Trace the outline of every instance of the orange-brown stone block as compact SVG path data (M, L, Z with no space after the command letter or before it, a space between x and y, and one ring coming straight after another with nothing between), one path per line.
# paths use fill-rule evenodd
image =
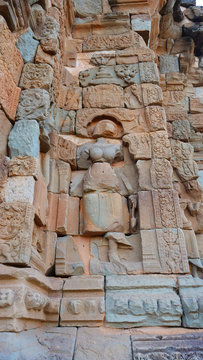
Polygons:
M10 73L9 72L5 62L0 58L0 103L7 116L14 121L15 117L16 111L20 94L20 88L17 87Z

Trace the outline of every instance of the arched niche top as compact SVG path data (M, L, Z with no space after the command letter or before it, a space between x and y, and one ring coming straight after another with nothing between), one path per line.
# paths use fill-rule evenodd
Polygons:
M108 116L102 115L94 118L87 126L88 137L89 136L95 138L102 137L121 138L123 134L123 128L121 124L112 116Z

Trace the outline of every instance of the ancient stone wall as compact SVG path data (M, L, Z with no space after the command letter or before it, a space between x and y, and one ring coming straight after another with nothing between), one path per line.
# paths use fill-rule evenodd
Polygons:
M12 0L8 2L0 0L0 263L0 331L18 332L43 326L56 327L95 327L130 328L152 326L203 328L203 188L203 67L202 8L194 6L194 1L156 0L85 0ZM149 359L143 352L139 339L131 339L134 359ZM151 350L155 353L161 348L156 338ZM182 339L175 351L182 353ZM169 348L173 339L167 338Z

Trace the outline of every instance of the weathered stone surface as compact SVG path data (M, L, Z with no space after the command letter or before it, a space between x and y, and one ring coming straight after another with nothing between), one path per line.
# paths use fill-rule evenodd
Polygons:
M35 38L39 39L38 40L54 38L55 39L57 39L60 28L58 21L51 16L45 16L42 22L42 18L40 24L35 24L38 25L35 30Z
M123 107L124 105L123 96L123 92L122 88L116 85L99 85L95 86L91 86L83 89L83 103L85 108L106 108Z
M67 111L58 107L59 106L54 106L51 108L51 112L53 117L54 128L55 128L60 132L64 134L73 134L75 129L75 118L76 114L75 111Z
M20 88L17 87L12 77L7 68L6 63L4 63L1 58L0 61L0 104L8 117L13 120L14 120L17 107L20 93Z
M86 170L81 170L77 171L72 171L71 177L70 188L70 196L82 197L83 193L83 179L86 172Z
M61 318L60 325L63 326L73 326L75 323L78 326L95 326L101 325L105 315L104 292L104 279L102 276L98 276L75 276L66 280L63 289L63 298L61 304L61 310L60 314Z
M144 229L163 228L161 227L170 228L182 227L182 221L178 195L177 191L169 189L165 189L163 190L153 190L152 192L148 191L140 191L138 194L139 209L140 221L140 228Z
M53 327L51 328L23 331L20 333L1 333L0 346L0 355L2 360L5 360L11 357L15 360L17 360L20 354L21 357L30 360L35 359L37 354L38 358L43 359L53 357L60 357L60 359L72 360L74 351L74 347L76 339L76 328L61 328Z
M64 162L64 161L51 159L50 162L50 180L48 186L48 190L54 193L63 193L67 194L69 192L69 188L71 176L71 169L70 164Z
M98 163L96 162L90 167L84 176L83 181L83 189L84 193L87 193L93 191L101 192L104 191L118 192L119 190L119 183L115 173L110 164L105 162L103 163Z
M117 50L116 53L116 63L119 64L134 64L140 62L149 62L154 61L155 57L155 56L154 52L150 49L146 47L138 47L135 45L132 46L122 50Z
M28 120L30 121L22 120L15 123L15 124L11 132L10 132L8 145L10 150L10 153L11 157L18 156L32 156L38 158L39 154L39 127L38 123L34 120Z
M39 46L39 41L38 41L33 38L34 36L34 34L30 27L27 31L28 32L26 32L20 36L16 45L20 52L23 59L25 63L34 61L35 54L37 50L38 44Z
M123 138L124 143L127 143L129 146L129 150L130 154L134 157L134 160L143 159L150 159L151 157L151 145L150 138L149 134L145 133L135 134L137 133L130 133L129 135L125 135Z
M57 102L57 103L59 107L64 109L65 110L77 110L81 108L82 108L82 89L78 87L71 87L61 86L60 89L59 96Z
M17 332L38 327L46 322L47 326L51 324L57 326L58 322L60 299L62 295L62 287L63 283L62 280L53 278L48 278L41 274L37 271L32 269L18 269L2 265L0 267L0 292L3 299L0 310L0 331L12 331Z
M86 143L77 148L77 164L78 168L83 169L88 169L92 163L98 163L96 162L105 163L112 163L117 162L123 159L123 155L122 148L119 144L113 144L109 143L106 139L102 138L98 138L96 142L97 143Z
M140 84L140 78L138 64L133 64L127 65L116 65L115 67L111 66L105 66L101 65L100 67L96 67L80 72L79 79L82 87L86 87L91 85L108 84L112 84L119 85L124 87L131 84Z
M190 259L198 259L200 258L200 254L199 252L197 239L195 234L194 230L186 229L188 230L183 230L186 243L187 252L189 260Z
M18 106L16 116L16 120L31 120L42 121L47 119L49 113L48 112L50 104L50 99L49 94L46 90L42 89L31 89L27 90L24 90L21 92Z
M188 273L189 269L184 234L181 229L158 229L154 230L141 230L142 251L143 259L143 268L145 273Z
M175 169L181 180L185 181L189 181L197 178L198 176L198 167L196 163L193 159L193 155L194 149L191 144L182 142L177 140L171 140L171 148L172 152L171 163L172 165Z
M108 50L123 49L124 49L133 45L141 46L144 47L146 46L142 37L135 32L134 31L130 31L130 32L119 35L110 35L96 36L94 35L87 38L83 43L83 51Z
M8 68L8 70L12 77L16 85L18 85L19 80L23 66L23 61L19 51L16 47L15 44L15 38L8 28L8 27L5 20L1 15L0 17L0 50L1 58L6 64Z
M175 291L176 285L175 281L171 278L156 276L136 275L132 276L126 275L115 276L106 276L106 321L109 326L124 328L143 326L181 326L181 321L182 309L180 300Z
M177 120L172 122L172 135L173 139L184 141L188 141L190 137L191 133L191 131L190 124L188 120Z
M150 134L152 146L152 154L153 158L163 158L170 159L171 155L171 150L170 143L168 137L168 135L166 131L157 131Z
M56 231L57 216L58 208L58 195L50 192L48 192L48 200L47 217L47 222L46 229L50 231Z
M40 40L40 44L41 46L43 51L49 54L54 55L57 53L58 47L58 40L55 38L50 38L46 39L47 38Z
M79 0L76 0L74 3L74 8L76 17L81 17L81 18L98 15L98 14L102 13L102 1L100 0L87 0L83 1Z
M0 138L0 154L5 155L7 155L7 149L8 137L10 132L12 128L12 124L11 123L8 119L3 110L0 110L0 127L1 131Z
M74 235L78 235L79 233L79 198L73 197L69 197L69 195L63 194L61 194L59 198L58 205L58 210L56 228L57 233L61 235L67 235L65 234Z
M179 288L179 292L183 309L183 326L191 328L203 328L202 316L203 317L202 305L203 297L203 280L198 278L194 278L190 275L178 278Z
M159 75L157 65L153 62L140 62L139 65L140 79L141 83L155 83L155 84L159 82Z
M202 333L197 334L171 335L165 335L160 340L159 336L153 337L149 337L145 339L138 336L132 336L133 360L144 359L159 359L163 358L172 359L175 357L184 359L191 358L195 356L201 359L202 355Z
M152 84L141 84L143 95L143 100L144 106L155 105L162 105L163 97L162 91L160 87L158 85Z
M157 189L171 188L172 186L172 175L173 171L169 161L165 159L152 159L152 164L150 169L152 186Z
M173 72L179 72L179 63L178 58L177 56L169 55L161 55L159 58L159 63L161 75L162 74Z
M76 123L76 131L77 135L88 137L94 137L94 132L96 133L95 136L96 137L100 136L109 137L109 135L114 138L120 138L124 134L135 132L141 132L146 131L147 127L144 118L144 109L139 109L133 110L118 108L112 109L82 109L77 112ZM112 125L105 130L105 125L102 130L96 128L102 120L107 120L107 124ZM104 132L107 131L107 134Z
M55 272L57 276L66 276L81 275L84 273L84 269L82 261L78 251L77 245L74 241L74 239L71 235L66 237L59 237L57 241L56 251Z
M32 234L33 228L34 212L34 208L27 203L21 202L15 202L5 203L5 202L0 204L1 221L0 228L1 239L0 244L0 259L1 263L14 264L29 264L31 253Z
M84 234L103 234L109 231L128 232L129 224L129 216L127 206L126 199L119 194L115 193L100 192L100 193L92 192L94 193L85 194L82 200L83 218L81 226L81 232Z
M44 89L49 91L52 83L53 77L53 70L51 66L47 64L36 64L28 63L24 66L20 82L20 86L24 89L28 89L37 88Z
M9 158L2 154L0 154L0 188L3 188L4 183L7 181L8 174Z
M16 156L18 157L13 157L9 163L9 176L32 176L37 180L39 176L39 163L38 159L35 158L30 156Z
M91 241L91 249L90 272L92 274L108 275L115 274L132 274L141 273L142 269L141 239L139 234L129 235L131 236L126 236L122 233L114 232L108 232L104 238L95 237Z
M124 99L126 107L130 109L136 109L143 108L144 105L143 100L142 89L140 85L134 84L124 89Z
M31 176L13 176L8 178L6 182L2 191L2 195L3 201L7 202L11 202L20 201L27 202L32 205L33 204L34 196L34 191L35 181L33 177Z
M132 359L131 351L131 347L130 336L127 334L118 334L118 335L106 333L99 329L95 329L81 328L78 332L75 351L75 360L94 360L95 356L99 359L103 357L108 359L108 357L112 360L119 360L123 359L130 360Z
M149 129L149 131L165 130L166 128L166 117L165 112L163 108L159 106L148 106L146 109L146 119ZM154 136L156 136L155 133ZM144 93L143 96L144 98Z
M36 53L35 59L35 63L38 64L42 64L44 63L49 65L54 68L55 64L55 60L53 55L49 54L42 49L41 45L39 45Z

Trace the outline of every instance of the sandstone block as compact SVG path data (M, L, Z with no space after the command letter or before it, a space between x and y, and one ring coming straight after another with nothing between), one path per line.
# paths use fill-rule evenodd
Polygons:
M76 0L74 3L74 8L76 17L82 18L90 16L94 16L102 13L102 1L100 0L86 0L85 2L80 0Z
M78 110L76 120L76 134L81 136L90 137L94 136L94 131L97 136L99 135L102 136L110 136L114 138L120 138L123 134L127 134L133 132L142 132L147 130L147 127L144 116L144 109L136 109L134 110L118 108L110 109L98 109L84 109ZM99 124L102 120L106 120L106 123L103 122L100 130ZM106 125L108 125L107 130ZM101 120L97 120L101 118Z
M157 189L161 189L172 188L172 178L173 170L171 165L169 161L165 159L152 159L152 164L150 170L151 177L151 181L153 188Z
M42 20L40 24L41 25L36 24L37 26L34 30L35 34L35 38L39 39L38 40L54 38L55 39L57 39L60 28L59 22L51 16L44 16L43 22ZM41 14L37 16L43 16Z
M129 146L129 151L132 156L133 156L134 160L143 159L150 159L151 157L151 145L150 138L149 134L145 133L136 134L136 133L133 134L125 135L123 138L124 143L127 143Z
M185 240L183 231L180 229L171 229L167 229L145 230L141 230L142 253L143 259L143 268L145 273L185 273L189 273L189 267L187 258L187 254Z
M50 65L53 69L55 65L55 60L53 55L47 53L42 49L41 45L39 45L36 53L35 59L35 63L38 64L45 64L43 63Z
M195 113L202 113L203 111L203 96L199 97L201 98L190 98L190 111L192 114Z
M31 252L32 235L34 222L34 208L29 204L24 202L20 202L0 203L0 210L1 218L0 235L1 238L0 243L0 262L5 264L15 264L28 265L30 260Z
M138 336L132 336L133 360L137 360L141 357L142 358L148 357L149 358L170 358L176 356L180 358L188 357L195 353L195 356L201 357L202 349L202 337L201 333L197 334L193 334L175 335L165 335L160 341L159 336L153 337L147 337L142 338Z
M81 228L81 232L84 234L103 234L109 231L128 232L129 224L129 215L128 213L126 199L119 194L115 193L100 192L100 193L93 192L93 193L86 194L83 196L82 205L83 214Z
M8 70L12 77L16 85L18 85L18 84L21 74L23 66L23 61L20 53L15 44L15 38L14 36L9 29L5 20L1 15L0 20L0 50L1 58L7 65Z
M144 107L143 101L142 90L141 86L136 84L134 84L124 89L124 96L125 106L126 104L127 108L134 109L140 109Z
M144 229L163 228L161 227L171 228L182 227L182 220L180 207L179 202L178 194L175 190L167 189L161 190L153 190L152 192L148 191L140 191L138 194L139 211L140 219L140 228Z
M132 29L139 33L142 36L146 43L147 45L149 39L151 28L151 17L148 15L144 14L140 14L138 15L133 15L131 18Z
M157 131L150 134L152 145L152 152L153 158L163 158L170 159L171 155L171 148L170 143L168 137L167 131Z
M16 45L20 52L23 59L25 63L34 61L35 54L37 50L38 44L39 46L39 41L38 41L33 38L34 36L34 34L30 27L28 30L20 36Z
M78 250L77 245L75 242L73 237L69 236L65 237L59 237L57 241L56 251L55 272L57 276L65 276L82 275L84 272L84 268L81 257L80 256Z
M203 280L199 278L194 278L190 275L178 278L179 288L179 292L182 305L183 309L183 326L190 328L203 328L203 323L202 319L203 315L202 305L203 299Z
M58 47L58 40L55 38L50 38L46 39L47 38L43 39L40 42L41 48L42 46L43 51L49 54L54 55L57 53Z
M141 62L139 63L140 81L142 83L151 83L155 84L159 82L159 74L157 66L154 62Z
M142 262L141 243L141 239L139 234L129 235L131 236L125 236L125 234L116 232L108 232L104 238L100 237L91 238L91 248L90 271L91 274L101 275L134 274L139 274L142 270Z
M191 135L191 133L190 122L187 120L177 120L172 122L172 135L173 139L184 141L188 141Z
M124 106L123 95L123 91L121 87L116 85L110 85L103 85L91 86L83 89L83 103L85 108L107 108L122 107Z
M141 87L142 87L143 97L144 106L155 105L162 105L163 100L163 96L161 88L157 85L153 84L142 84Z
M16 120L35 120L39 122L39 121L46 120L49 114L49 110L50 102L49 94L46 90L42 89L28 89L30 90L25 90L21 91L19 102L16 114Z
M63 194L59 197L57 219L56 230L59 234L64 235L68 234L71 235L77 235L79 232L79 198L73 197L69 197L69 195Z
M132 46L122 50L117 50L116 53L116 63L119 64L132 64L140 62L150 62L154 61L155 57L155 56L154 52L150 49L142 45L142 47Z
M63 292L64 295L61 304L61 310L60 314L61 318L60 325L63 326L72 326L77 324L77 326L97 326L102 325L103 320L105 315L104 292L104 279L102 276L98 276L75 276L66 280L64 285Z
M142 37L135 32L134 31L130 31L128 32L120 35L106 35L98 36L94 35L90 36L86 39L83 42L83 51L94 51L107 50L124 49L134 45L140 47L144 47L146 46Z
M94 67L84 71L80 72L79 79L82 87L86 87L91 85L108 84L112 84L119 85L124 87L131 84L140 84L140 76L139 71L138 64L131 64L129 65L123 64L121 65L117 65L114 67L110 66L106 66Z
M70 188L70 196L82 197L83 193L83 179L86 172L86 170L81 170L77 171L72 171L71 177Z
M38 123L34 120L27 121L25 120L21 120L16 123L10 133L9 138L8 147L9 145L10 153L11 157L20 156L30 156L38 158L39 154L39 127Z
M0 61L0 80L1 78L0 85L0 104L8 117L12 120L14 120L19 98L20 92L20 88L17 87L12 77L7 68L6 63L5 64L1 58Z
M58 107L59 106L53 106L51 110L51 111L53 115L54 127L60 132L66 134L72 134L74 133L75 125L75 119L76 115L75 111L67 111Z
M111 356L111 360L119 360L123 359L130 360L132 359L131 350L130 338L128 334L108 334L99 329L84 328L80 328L78 331L75 353L75 360L94 360L94 357L100 358L102 355L105 359Z
M47 64L36 64L28 63L24 65L23 71L21 76L20 85L24 91L24 89L27 89L37 88L44 89L48 91L49 91L52 83L53 77L53 70L51 66Z
M145 111L146 115L146 119L149 129L149 131L165 130L166 128L166 117L165 112L163 108L159 106L148 106Z
M186 229L188 230L183 230L186 244L187 252L189 260L190 259L198 259L200 258L200 254L199 252L197 239L195 234L194 230L192 230Z
M62 136L57 136L57 145L56 154L58 158L66 162L68 162L74 169L76 166L76 153L77 145L72 141Z
M17 357L20 353L20 356L29 360L35 357L37 352L37 356L42 358L46 356L47 357L66 357L66 360L72 360L74 352L75 341L76 335L76 328L65 328L51 327L53 328L38 329L23 331L19 333L1 333L0 346L0 355L3 360L10 357L15 353Z
M18 156L12 158L9 163L9 176L33 176L35 180L37 180L39 176L39 163L38 159L30 156Z
M48 192L48 200L47 217L47 223L46 228L47 230L55 232L56 230L57 219L58 207L58 202L59 200L58 195L50 192Z
M179 297L175 292L176 284L174 280L168 277L139 275L123 275L115 276L106 276L106 321L109 326L113 327L126 328L144 326L181 326L181 321L182 309Z
M39 271L44 274L49 275L53 273L55 261L55 254L56 248L57 234L53 232L43 230L35 224L34 223L33 237L31 249L31 256L29 266Z
M161 75L162 74L173 72L179 72L179 61L177 56L171 55L160 55L159 58L159 63Z
M119 190L119 185L118 180L115 173L110 164L109 164L105 162L103 163L94 163L88 170L84 176L83 181L83 189L84 193L87 193L93 191L101 192L105 191L118 192Z
M47 201L47 187L44 176L43 176L41 172L40 172L38 180L35 183L34 196L34 200L33 204L35 208L35 221L41 226L46 224Z
M27 202L32 205L33 203L34 197L34 193L35 181L33 177L34 176L13 176L8 178L6 182L2 191L2 195L3 201L8 202L13 202L18 201Z
M12 124L11 123L5 114L3 110L0 110L0 126L1 130L0 139L0 154L7 155L7 149L8 137L10 132L12 128Z
M82 89L79 87L68 87L61 85L58 98L57 103L59 107L64 109L65 110L77 110L81 108L82 108Z
M189 119L192 126L196 131L201 131L203 130L202 121L202 114L190 114Z
M70 164L66 163L63 161L59 160L57 161L53 159L50 159L50 178L48 186L48 190L51 192L56 193L63 193L67 194L69 192L69 188L71 176L71 169Z
M171 140L171 148L172 152L171 163L172 165L175 169L181 180L185 181L189 181L197 178L199 175L198 167L196 163L193 159L193 155L194 149L192 145L188 143L186 143L176 140Z
M0 297L2 302L0 310L0 331L11 331L18 332L24 330L40 327L44 323L49 326L57 326L59 313L60 299L62 296L62 287L63 283L62 280L53 278L48 278L41 274L37 271L32 269L18 269L11 267L5 267L1 264L0 271Z
M2 187L5 182L7 181L8 174L9 158L2 154L0 154L0 186Z

